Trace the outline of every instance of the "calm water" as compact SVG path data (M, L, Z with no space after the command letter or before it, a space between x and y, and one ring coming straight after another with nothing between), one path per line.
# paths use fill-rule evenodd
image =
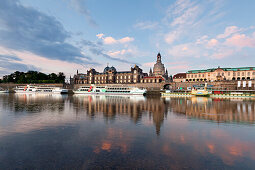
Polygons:
M255 100L229 99L223 100L207 98L165 98L125 97L88 96L80 95L69 96L65 95L34 95L0 94L0 169L88 169L115 168L176 169L255 169Z

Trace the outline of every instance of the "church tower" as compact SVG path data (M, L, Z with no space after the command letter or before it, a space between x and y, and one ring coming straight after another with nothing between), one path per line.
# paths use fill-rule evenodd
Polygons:
M153 76L164 76L165 74L165 70L164 63L163 65L161 59L161 55L159 52L157 56L157 61L154 65L153 70Z
M157 58L157 63L161 63L161 55L162 54L158 53Z

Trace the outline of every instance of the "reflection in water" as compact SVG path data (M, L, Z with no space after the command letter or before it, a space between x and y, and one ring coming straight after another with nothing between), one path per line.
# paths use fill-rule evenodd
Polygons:
M184 114L189 117L192 118L196 118L216 121L217 122L230 122L247 123L254 124L255 120L255 103L253 100L233 99L218 99L202 97L194 97L190 98L172 98L170 104L171 110L174 112Z
M222 100L202 97L182 98L146 98L142 96L94 96L78 95L70 96L66 95L36 94L1 94L0 99L0 169L76 169L129 168L162 169L162 168L181 169L255 169L255 143L254 124L255 104L254 100L226 99Z
M154 123L156 127L156 133L159 134L161 125L162 124L167 113L167 105L163 101L158 98L147 98L147 99L143 96L94 96L78 95L74 95L74 103L77 103L76 111L78 112L82 109L86 110L88 115L93 118L97 114L103 114L106 120L114 120L117 115L129 116L132 121L137 124L141 121L142 115L148 115L151 120L152 117Z

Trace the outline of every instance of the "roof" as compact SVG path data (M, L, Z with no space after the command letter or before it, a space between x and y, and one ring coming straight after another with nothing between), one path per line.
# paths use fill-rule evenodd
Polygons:
M218 69L221 69L225 71L242 71L255 70L255 67L244 67L230 68L222 68L218 67L220 68L214 68L202 70L191 70L186 73L202 73L209 72L213 72Z
M145 78L164 78L161 76L144 76L146 77L142 77Z
M186 73L179 73L175 75L174 74L173 79L180 78L186 78Z
M122 73L133 73L130 71L120 71L122 72L117 72L117 74Z

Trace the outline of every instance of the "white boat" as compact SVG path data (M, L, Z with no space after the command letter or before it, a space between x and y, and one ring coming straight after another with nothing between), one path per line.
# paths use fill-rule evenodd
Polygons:
M209 96L213 93L211 92L213 91L209 90L208 91L207 84L206 82L204 86L197 86L193 88L195 89L192 89L191 94L197 96Z
M88 94L111 95L145 95L147 91L146 89L141 89L136 87L120 86L100 86L93 85L89 86L83 86L73 92L76 94Z
M9 90L5 90L1 88L0 89L0 93L9 93Z
M51 86L42 85L42 86L31 85L28 85L24 86L18 86L14 89L15 93L55 93L57 94L68 93L68 89L64 89L59 87Z

